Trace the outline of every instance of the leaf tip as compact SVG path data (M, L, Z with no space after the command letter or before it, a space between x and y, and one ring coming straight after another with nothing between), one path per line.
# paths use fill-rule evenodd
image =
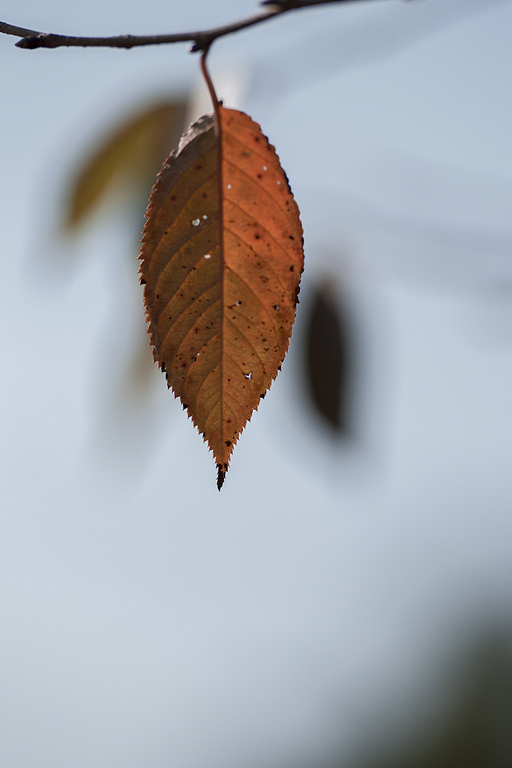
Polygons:
M227 473L227 465L217 464L218 473L217 478L217 487L219 491L220 491L223 485L226 473Z

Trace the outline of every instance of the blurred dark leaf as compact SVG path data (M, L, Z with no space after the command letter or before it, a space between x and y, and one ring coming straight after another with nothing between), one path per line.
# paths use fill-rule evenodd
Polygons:
M163 161L177 144L183 131L187 104L185 99L177 98L160 102L133 114L104 139L86 159L71 181L68 197L69 202L64 216L63 227L68 231L73 231L87 219L116 185L118 190L127 185L141 188L148 192Z
M323 420L327 421L337 433L349 432L347 387L350 370L350 356L346 324L330 283L325 282L314 290L306 323L305 348L305 369L308 392L315 411Z

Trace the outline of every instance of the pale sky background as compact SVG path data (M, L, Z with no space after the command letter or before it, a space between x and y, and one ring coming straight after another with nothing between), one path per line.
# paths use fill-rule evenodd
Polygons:
M335 276L359 341L354 399L356 442L335 443L309 413L302 392L298 346L293 343L282 373L242 436L221 494L215 488L215 466L208 451L160 377L146 411L121 421L115 403L131 343L143 327L132 231L122 214L93 230L68 254L54 234L68 177L100 133L147 98L198 88L198 59L183 45L119 51L69 49L26 51L15 48L15 38L0 35L1 109L0 116L0 241L4 265L1 313L0 546L0 761L3 768L267 768L318 767L332 749L345 756L357 751L376 722L395 728L441 688L447 655L494 624L512 620L512 99L512 4L506 0L385 0L304 11L217 42L210 58L227 103L248 111L276 147L301 210L306 252L303 305L314 281ZM166 32L214 26L254 12L248 0L161 2L4 0L1 20L45 31L89 35ZM299 310L295 342L304 330ZM75 269L58 267L68 256Z

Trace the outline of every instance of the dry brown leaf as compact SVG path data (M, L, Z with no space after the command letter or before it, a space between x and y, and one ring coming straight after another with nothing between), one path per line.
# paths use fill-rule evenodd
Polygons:
M240 434L280 369L291 336L303 263L302 232L298 209L277 155L258 125L245 114L216 104L217 128L212 117L203 117L188 132L166 162L151 193L141 252L141 281L144 285L145 303L154 355L173 389L212 450L218 469L218 488L222 486L232 451Z
M164 100L138 112L121 125L103 141L85 162L73 180L68 195L68 204L63 225L67 230L72 231L81 224L103 199L113 183L142 185L148 190L161 164L172 148L176 147L183 129L186 107L185 99Z

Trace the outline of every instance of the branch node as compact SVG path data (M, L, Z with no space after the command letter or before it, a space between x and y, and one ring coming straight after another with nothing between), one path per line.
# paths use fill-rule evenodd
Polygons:
M207 51L211 43L211 38L203 35L197 35L193 44L190 49L191 53L199 52L204 53Z
M44 47L44 39L49 35L46 33L40 33L36 35L33 35L21 38L15 45L20 48L27 49L35 49L40 47Z

